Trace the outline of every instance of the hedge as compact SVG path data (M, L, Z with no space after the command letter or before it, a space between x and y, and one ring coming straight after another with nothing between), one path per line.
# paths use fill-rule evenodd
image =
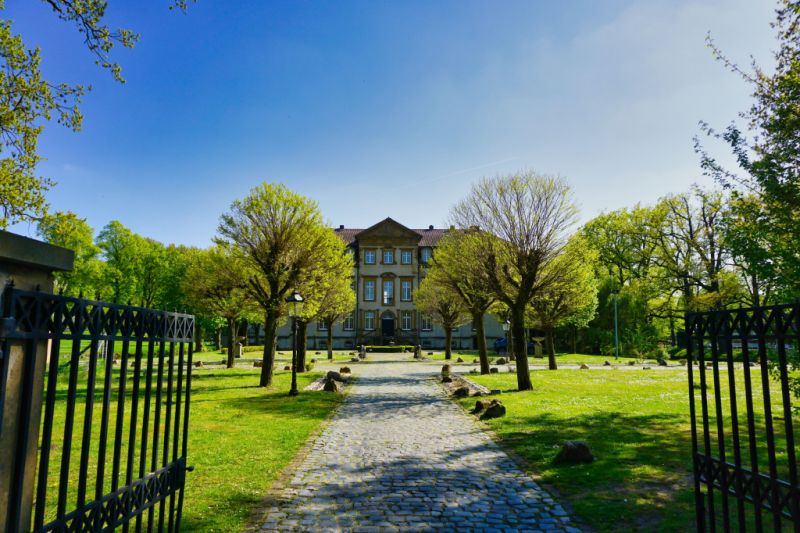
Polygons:
M366 352L381 353L389 353L409 351L413 351L415 346L411 345L405 345L383 346L378 346L366 345Z

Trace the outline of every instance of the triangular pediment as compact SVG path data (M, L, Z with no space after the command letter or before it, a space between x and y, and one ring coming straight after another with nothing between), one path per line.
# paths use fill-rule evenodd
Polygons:
M388 243L401 242L405 244L416 244L421 240L422 236L415 231L403 225L389 217L362 231L354 236L361 243Z

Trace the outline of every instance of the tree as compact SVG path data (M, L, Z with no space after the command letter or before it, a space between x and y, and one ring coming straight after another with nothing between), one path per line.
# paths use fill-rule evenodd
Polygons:
M263 310L264 316L265 340L260 386L265 387L271 384L277 326L286 295L292 290L302 286L318 266L320 259L317 249L325 242L331 230L324 225L316 202L297 194L280 184L264 183L252 189L244 199L234 201L228 213L222 215L218 230L220 242L227 243L243 252L253 267L253 274L249 281L249 289Z
M566 245L564 252L547 265L547 275L552 281L533 298L530 305L530 311L535 321L545 333L547 343L549 368L553 371L557 369L554 342L554 328L566 325L573 325L579 328L585 327L595 314L597 303L597 286L594 270L595 254L578 233Z
M137 276L140 257L137 249L138 241L132 231L124 226L121 222L115 220L108 223L100 232L97 237L97 245L100 249L105 263L101 273L102 281L101 295L105 299L110 299L115 302L124 303L133 299L137 294L139 280Z
M485 270L478 265L482 252L480 237L473 235L474 231L470 231L448 232L437 244L436 252L431 261L426 278L434 286L457 295L471 318L477 337L481 374L490 373L483 318L495 301L495 296L488 290L488 282Z
M753 61L752 71L741 67L724 55L709 37L709 44L716 58L753 88L753 102L749 109L741 114L746 123L746 130L734 123L721 132L716 131L706 124L701 124L704 132L728 144L741 170L737 172L726 168L707 152L696 139L696 145L704 171L726 187L734 190L734 196L758 195L759 203L749 207L758 209L757 218L765 223L764 230L768 234L769 256L787 298L800 296L800 228L800 87L800 0L781 0L773 27L777 33L778 46L774 53L774 69L763 69Z
M243 318L257 315L258 308L248 290L249 265L244 256L237 250L218 245L209 249L197 252L188 266L183 284L183 289L192 308L201 312L207 316L219 316L225 319L228 328L227 343L227 368L234 368L234 345L238 335L237 324Z
M68 296L76 296L83 294L93 297L98 291L100 273L103 266L99 258L100 249L93 243L93 230L85 220L70 212L57 212L44 217L37 225L37 233L48 243L70 249L76 252L72 272L55 272L56 289Z
M78 107L88 88L79 84L57 83L44 79L40 70L41 54L39 49L28 49L20 35L14 33L11 20L0 20L0 127L0 229L19 221L41 219L47 211L45 196L54 183L51 179L37 175L36 166L41 159L37 145L44 124L54 117L61 124L75 131L80 131L83 117ZM138 35L127 29L111 29L105 22L107 1L57 0L41 0L51 7L58 18L75 26L87 47L94 56L97 64L110 71L117 81L123 82L120 66L109 57L115 45L132 48L138 39ZM176 0L171 7L186 9L187 0ZM0 10L4 9L4 1L0 0Z
M442 327L445 333L445 359L450 360L452 356L452 330L468 320L469 316L459 295L446 286L439 285L426 277L420 284L413 296L415 306L420 312L429 316Z
M560 255L567 239L567 233L576 220L577 214L569 186L560 177L536 175L533 171L518 174L491 179L485 178L476 183L467 197L455 205L451 211L451 221L461 229L479 228L475 235L479 237L482 254L475 258L484 270L489 288L494 296L509 309L514 354L517 367L518 390L532 390L525 337L525 312L532 299L554 282L547 266Z

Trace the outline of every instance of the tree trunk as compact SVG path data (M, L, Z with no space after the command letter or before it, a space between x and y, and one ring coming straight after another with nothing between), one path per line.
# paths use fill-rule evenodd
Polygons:
M557 370L557 365L555 355L554 339L554 335L553 328L546 328L546 338L548 353L548 368L551 370Z
M529 369L528 361L526 353L527 349L525 345L525 325L524 306L511 308L511 334L513 342L513 350L517 372L518 391L533 390Z
M473 326L476 332L480 364L481 374L489 374L490 370L487 349L483 319L483 313L473 315Z
M452 357L452 329L449 325L445 325L445 359L449 361Z
M236 321L232 318L228 318L227 321L228 329L227 352L227 368L234 368L234 364L235 364L233 347L234 347L236 332Z
M297 372L300 373L305 372L306 347L307 341L306 337L307 327L307 322L303 320L298 319L297 324L297 357L296 362Z
M242 342L243 346L247 346L249 343L249 321L245 318L242 323L242 328L244 332L243 338Z
M221 333L222 329L220 328L216 328L215 337L215 348L218 352L220 350L222 346Z
M265 320L264 324L265 334L265 338L260 379L259 385L262 387L267 387L272 385L273 368L277 326L278 317L278 313L277 309L270 309L265 312Z
M333 320L329 321L326 321L327 331L327 354L329 360L333 360L333 345L332 347L333 340Z
M203 331L202 329L195 320L195 329L194 333L195 347L195 352L204 352L203 337Z

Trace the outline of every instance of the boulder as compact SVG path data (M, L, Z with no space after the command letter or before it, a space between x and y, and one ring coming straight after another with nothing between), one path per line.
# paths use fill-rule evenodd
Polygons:
M645 366L641 369L645 370L649 370L652 368L648 366Z
M508 369L510 373L515 373L516 371L516 367L509 364Z
M445 364L444 366L443 364L441 371L442 375L444 375L449 374L451 370L451 366L449 364Z
M492 402L498 400L477 400L475 406L471 412L471 414L478 414L482 412L490 406Z
M490 373L494 374L495 373L499 373L499 369L496 367L491 367L490 369Z
M603 365L606 366L611 366L611 363L607 360L605 360Z
M264 367L263 366L263 361L259 360L257 360L253 362L253 367L258 368Z
M666 360L664 359L660 359L657 361L659 366L664 366L664 367L668 366L668 364Z
M326 379L325 383L324 384L323 390L327 392L339 392L340 388L340 387L339 383L335 380L331 379Z
M452 396L458 398L464 398L469 396L470 395L470 391L468 387L459 387L453 391Z
M483 421L484 420L505 416L506 412L506 408L502 403L497 400L492 400L489 406L487 406L480 417Z
M581 363L580 368L581 369L589 369L589 366L584 363Z
M354 357L350 359L350 362L360 362L361 359L358 357Z
M588 444L583 441L566 441L563 445L554 459L554 463L561 464L571 464L588 463L593 462L595 458Z
M284 367L284 371L291 371L291 366L289 365L287 365Z
M313 364L317 362L315 358L311 358L310 361L311 364ZM316 353L319 354L319 352Z
M459 356L456 360L457 363L462 363L465 361L460 357Z
M315 355L319 355L322 353L318 351L317 352L316 350ZM312 360L313 362L313 359Z
M479 359L473 359L472 363L475 364L479 364L480 360L479 362Z
M326 379L331 380L342 382L346 381L341 375L339 372L332 371L328 371L326 375Z
M505 358L499 357L495 362L495 364L501 365L506 363L507 362Z
M341 367L339 371L341 373L345 373L349 374L351 373L351 369L347 366L343 366L345 367Z
M441 378L441 382L444 383L450 383L453 381L451 377L447 375L445 375Z
M193 363L196 368L200 368L204 367L204 365L203 361L197 361Z
M427 355L431 356L435 354L434 353L429 351L428 353L427 351Z
M358 356L358 358L362 360L366 359L366 352L361 352Z

